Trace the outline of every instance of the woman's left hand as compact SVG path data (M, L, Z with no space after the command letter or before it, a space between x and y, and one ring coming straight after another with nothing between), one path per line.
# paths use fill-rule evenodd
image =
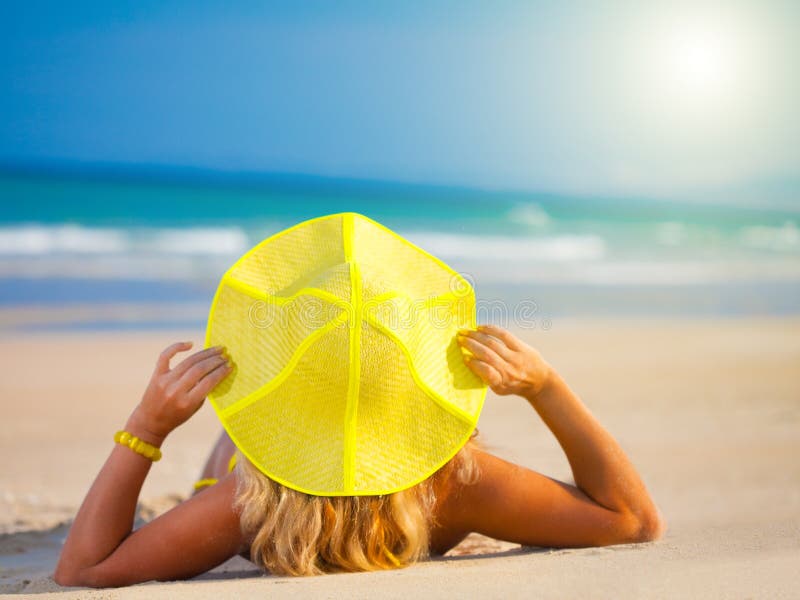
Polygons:
M140 437L153 444L159 445L169 433L189 419L201 406L207 394L231 372L233 367L224 353L223 347L219 346L199 351L186 358L173 368L170 368L170 361L177 353L189 350L194 345L190 342L180 342L171 345L161 353L150 381L141 401L130 418L128 430L135 429L141 433Z

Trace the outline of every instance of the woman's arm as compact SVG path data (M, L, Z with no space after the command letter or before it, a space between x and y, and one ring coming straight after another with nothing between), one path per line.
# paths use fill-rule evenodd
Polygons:
M124 446L117 444L92 485L73 523L53 577L59 584L103 586L133 583L155 578L177 578L202 572L238 552L241 541L237 519L232 509L233 477L224 485L190 500L136 531L132 531L137 500L143 483L152 465L152 461ZM221 348L212 348L193 354L171 370L169 363L174 355L191 347L191 343L178 343L171 346L162 353L145 394L126 424L126 431L159 448L167 435L196 412L206 396L231 370ZM205 529L201 537L197 523L203 523ZM207 539L220 538L210 545Z
M462 496L461 517L484 528L484 533L533 545L564 546L599 545L656 539L662 534L665 526L662 518L633 465L612 435L606 431L553 368L544 361L538 352L502 328L482 325L477 331L465 331L458 341L466 351L465 361L498 394L518 394L529 402L554 434L568 458L577 488L487 455L480 458L485 471L482 484L464 492L473 495L472 504L483 508L483 517L469 507Z

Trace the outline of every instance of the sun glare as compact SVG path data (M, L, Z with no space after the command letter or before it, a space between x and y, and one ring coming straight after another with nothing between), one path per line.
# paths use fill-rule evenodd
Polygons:
M710 95L720 93L730 81L734 67L731 63L733 59L732 53L718 33L710 32L681 32L671 40L666 59L667 76L670 77L678 92L695 95Z
M748 55L748 41L743 24L730 19L693 17L686 15L681 19L675 18L659 23L643 43L643 49L648 49L641 58L641 67L647 74L650 89L660 101L677 110L707 113L709 109L715 111L732 109L741 101L739 97L746 86L751 59Z

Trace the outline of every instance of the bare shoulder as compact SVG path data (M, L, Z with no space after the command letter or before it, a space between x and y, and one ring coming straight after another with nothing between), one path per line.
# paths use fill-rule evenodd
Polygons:
M443 489L436 511L436 521L440 524L432 530L432 547L438 551L446 551L449 542L457 542L470 532L477 532L494 538L532 546L561 547L597 546L638 541L634 516L611 510L597 503L575 486L552 478L479 449L473 452L480 474L476 483L466 485L449 478Z

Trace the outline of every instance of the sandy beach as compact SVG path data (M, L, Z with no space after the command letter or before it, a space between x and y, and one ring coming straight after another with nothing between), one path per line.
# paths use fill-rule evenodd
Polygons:
M426 3L5 2L0 4L0 598L228 600L229 598L433 599L800 599L800 1ZM210 313L212 344L234 345L244 314L251 325L269 333L286 323L286 339L255 340L261 350L249 366L242 351L228 348L234 373L260 373L271 381L235 379L219 406L241 448L276 479L322 493L392 490L413 474L415 442L395 433L411 423L453 438L461 430L417 406L376 419L362 392L414 383L427 395L445 388L435 371L413 364L415 373L384 367L380 357L395 355L355 328L348 339L365 341L346 354L333 336L317 343L305 333L332 316L335 303L350 324L374 314L395 330L413 363L438 352L425 326L412 319L430 308L431 323L460 318L474 296L477 321L507 327L543 354L626 452L667 523L658 541L593 548L526 547L472 533L447 554L399 570L292 578L265 573L240 555L186 582L149 582L117 589L62 588L51 577L82 502L148 384L163 349L182 340L203 348ZM183 506L223 429L209 402L167 438L141 489L134 530L179 506L170 523L198 535L175 549L171 536L140 536L110 555L100 535L78 539L132 576L94 580L78 563L59 581L134 581L149 556L165 573L196 573L188 560L207 541L209 556L225 541L210 535L209 512L196 518ZM604 535L619 520L592 506L550 517L564 507L546 491L529 502L519 472L486 479L476 494L482 530L524 541L650 539L655 535ZM496 456L573 484L571 467L556 438L524 398L488 394L479 422L480 444ZM582 485L604 506L620 502L655 524L630 466L578 406L575 420L551 419L548 408L534 401L570 449ZM294 406L278 406L279 434L301 435L308 460L281 451L246 418L271 409L254 391L300 402L317 399L311 418L297 417ZM182 384L148 396L146 425L134 418L130 427L160 431L182 416ZM348 380L340 405L327 404L323 372L361 374ZM151 399L173 398L177 412L149 419ZM316 390L292 394L294 382L286 367L308 374ZM395 457L397 478L365 458ZM328 457L336 469L329 478L308 466ZM446 388L470 396L470 385L452 376ZM124 496L120 478L96 497ZM325 357L303 362L295 344ZM148 465L123 447L113 457ZM454 411L473 429L475 410ZM398 396L371 400L396 409ZM391 449L372 450L372 442L390 441ZM506 527L536 528L514 537Z
M3 366L0 400L4 416L0 435L0 592L63 598L224 598L254 597L398 598L416 594L426 597L559 598L582 596L606 598L797 598L800 579L800 318L737 319L591 320L554 320L550 331L517 331L553 363L630 455L670 525L664 540L648 544L561 550L525 548L474 536L443 558L400 571L294 579L262 575L240 558L189 582L147 584L115 590L62 589L49 578L71 518L112 445L111 436L122 425L144 389L157 353L168 343L185 338L201 343L202 331L4 334L0 340L0 360ZM571 481L568 463L552 436L523 399L489 395L480 424L481 436L491 451L549 475ZM164 459L153 468L141 496L140 518L151 518L186 496L220 428L210 407L206 406L164 444Z

